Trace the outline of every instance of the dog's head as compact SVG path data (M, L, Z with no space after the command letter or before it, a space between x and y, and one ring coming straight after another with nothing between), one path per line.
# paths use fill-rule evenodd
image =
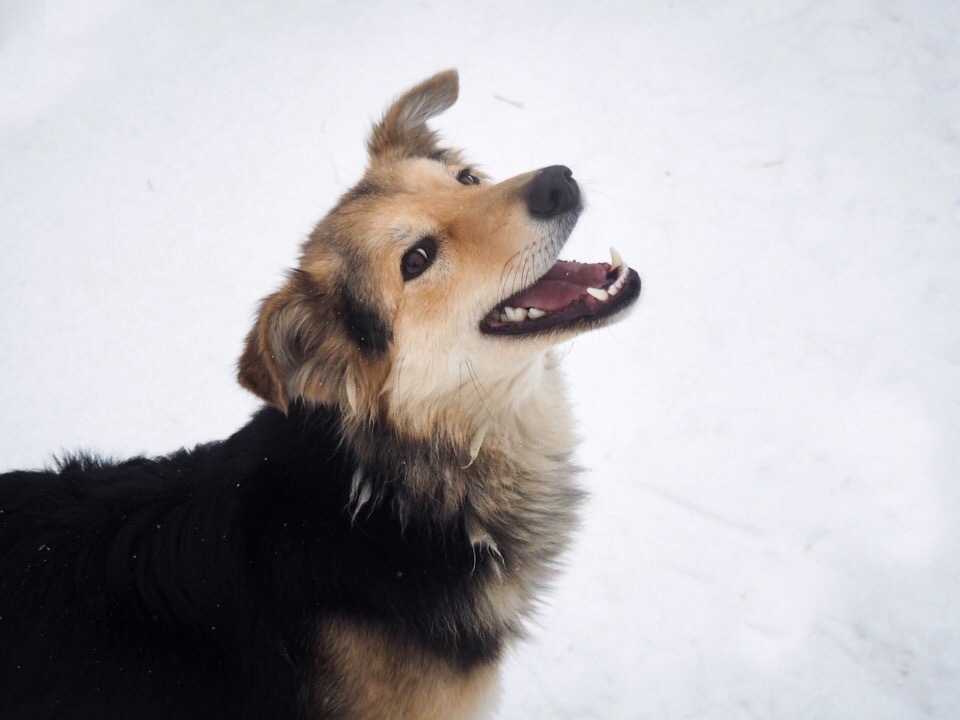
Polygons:
M632 304L641 289L638 276L613 251L610 263L587 264L557 261L582 209L580 189L566 166L552 166L495 183L465 162L459 151L443 147L425 122L450 107L458 96L458 75L452 70L434 76L400 96L373 130L368 141L369 166L364 176L319 223L304 246L300 263L283 287L264 301L239 364L240 383L283 411L294 400L339 406L346 416L362 420L381 419L421 427L425 433L435 423L457 424L455 415L496 414L523 398L523 389L535 383L549 346L604 323Z

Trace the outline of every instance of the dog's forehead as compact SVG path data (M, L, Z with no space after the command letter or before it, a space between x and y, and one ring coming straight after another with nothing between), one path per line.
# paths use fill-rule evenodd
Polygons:
M461 163L422 157L410 157L382 166L371 168L364 179L374 182L390 193L410 195L425 192L442 192L456 187L455 173Z
M444 213L453 209L454 199L449 190L456 190L456 179L450 177L450 169L442 163L426 159L411 159L369 171L359 183L344 194L338 203L318 224L304 246L303 267L326 266L334 258L355 263L364 256L377 255L380 251L391 252L423 236L437 233Z
M384 203L394 196L408 197L420 193L442 193L454 186L456 174L463 164L459 159L455 162L421 157L410 157L388 163L376 163L371 165L359 182L343 194L337 203L328 213L324 220L361 213L368 213L373 206Z
M442 217L448 217L462 204L465 188L455 179L459 166L452 166L444 162L426 158L407 158L384 167L371 168L360 182L346 194L341 202L327 217L340 231L387 232L401 241L411 234L416 234L422 225L427 233Z

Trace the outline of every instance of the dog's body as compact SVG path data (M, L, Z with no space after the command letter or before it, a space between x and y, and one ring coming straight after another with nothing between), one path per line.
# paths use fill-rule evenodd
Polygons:
M104 463L82 457L65 462L57 472L19 472L0 477L0 716L30 720L61 718L251 718L438 719L479 718L493 698L502 649L515 637L567 540L579 495L569 457L575 442L551 345L610 318L637 298L640 279L615 256L610 264L583 265L555 260L581 210L579 189L566 168L553 167L494 184L472 172L456 151L442 149L424 123L456 100L457 78L453 71L439 74L400 97L374 129L369 144L371 163L365 176L316 227L285 287L265 300L239 365L240 382L270 403L232 438L160 459Z

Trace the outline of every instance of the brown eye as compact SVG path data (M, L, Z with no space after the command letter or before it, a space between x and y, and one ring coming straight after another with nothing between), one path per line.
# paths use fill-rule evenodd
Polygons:
M435 238L429 237L423 239L404 253L401 263L401 270L404 281L408 281L414 279L426 270L432 263L436 255L437 245Z
M468 185L480 185L480 179L472 173L470 168L464 168L457 173L457 179L461 184Z

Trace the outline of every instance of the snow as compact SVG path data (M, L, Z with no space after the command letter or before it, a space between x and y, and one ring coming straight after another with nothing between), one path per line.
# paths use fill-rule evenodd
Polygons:
M233 364L259 298L274 288L314 222L361 173L365 130L393 95L439 69L461 70L461 101L434 124L498 178L561 161L573 168L590 204L567 255L602 260L613 243L645 281L640 305L625 322L571 343L565 361L585 440L580 453L591 495L575 549L526 642L510 654L498 718L912 719L960 717L960 136L960 5L950 0L806 2L381 2L46 2L13 1L0 10L0 379L2 469L44 465L58 452L85 447L110 455L155 454L231 433L258 404L233 381Z

